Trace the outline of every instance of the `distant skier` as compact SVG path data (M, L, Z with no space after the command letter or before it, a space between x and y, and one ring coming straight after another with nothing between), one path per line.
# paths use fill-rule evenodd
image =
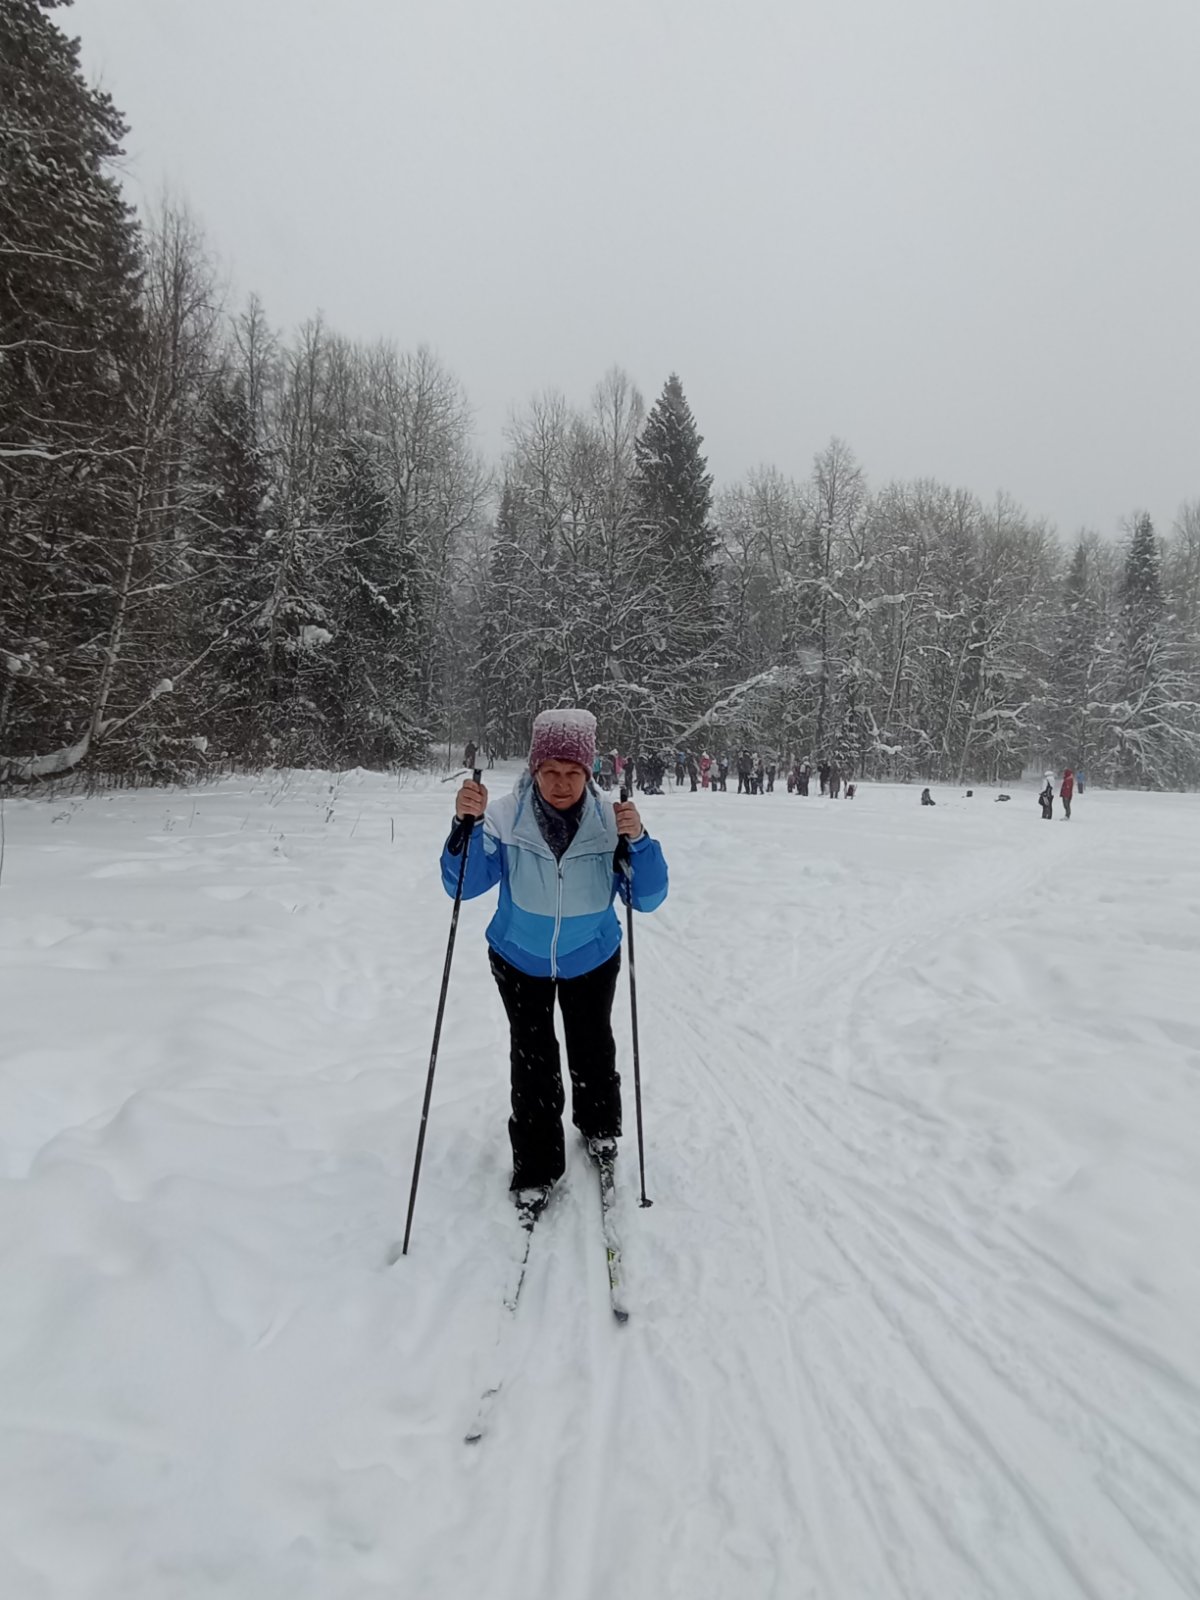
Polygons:
M694 752L688 752L686 759L686 769L690 785L690 792L697 792L699 779L699 767Z
M827 780L829 798L839 798L842 782L842 774L839 766L836 761L829 766Z
M646 833L634 803L603 800L590 781L597 723L589 712L574 709L543 712L534 721L529 763L512 793L490 804L487 789L468 780L459 790L455 816L483 818L469 844L463 896L473 899L500 884L499 906L488 927L489 962L510 1024L512 1190L524 1214L536 1215L565 1167L563 1127L564 1091L554 1025L555 999L561 1012L576 1125L592 1151L614 1152L623 1121L611 1013L620 961L621 926L613 909L614 897L628 892L612 866L619 835L629 840L634 910L651 912L666 899L669 876L660 846ZM461 845L453 831L442 852L441 873L448 894L456 893Z
M711 771L713 764L712 758L706 751L700 755L699 768L702 788L706 790L710 788Z
M1064 820L1071 820L1071 806L1075 783L1075 778L1071 769L1065 769L1060 791L1060 796L1062 800L1065 816Z
M474 739L469 739L464 748L463 761L463 766L470 770L475 770L477 752L478 748L477 743Z
M714 786L719 788L721 792L727 792L727 783L729 771L729 757L726 753L718 759L718 779Z
M766 793L772 793L773 791L778 768L776 762L771 761L767 764L766 771Z
M936 804L931 795L929 787L927 787L922 790L920 801L921 806L935 806Z
M810 763L806 761L799 769L797 775L797 786L799 794L803 797L808 797L810 790L810 784L812 772Z
M820 782L820 794L825 795L828 790L830 771L830 764L826 761L822 761L817 768Z
M1053 787L1053 778L1048 772L1045 776L1046 781L1038 797L1043 819L1052 821L1054 796Z
M739 755L737 762L737 769L738 781L737 794L752 793L752 761L749 751L743 750Z
M1076 783L1079 795L1082 796L1085 791L1085 784L1086 782L1084 770L1080 769L1076 772Z
M763 762L761 757L756 755L754 759L752 792L760 796L764 791L764 781L765 775Z

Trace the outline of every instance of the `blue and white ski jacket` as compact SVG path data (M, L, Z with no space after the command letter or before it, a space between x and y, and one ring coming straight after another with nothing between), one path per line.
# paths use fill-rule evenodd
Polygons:
M577 831L560 862L543 838L532 803L532 775L524 773L512 793L488 805L481 830L477 824L471 837L463 890L464 898L473 898L500 884L499 905L486 933L488 944L502 959L531 976L572 978L593 970L612 957L621 942L621 928L612 904L617 893L628 899L625 878L613 871L613 857L618 841L613 805L589 788ZM659 844L645 834L630 846L633 909L651 912L667 898L667 867ZM449 895L455 895L462 856L450 854L448 840L441 857L442 880Z

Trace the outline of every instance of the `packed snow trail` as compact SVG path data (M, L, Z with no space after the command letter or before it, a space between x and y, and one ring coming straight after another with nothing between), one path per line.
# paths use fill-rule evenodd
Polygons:
M637 929L650 1211L638 1208L625 977L616 1017L628 1108L616 1203L628 1326L611 1315L594 1165L571 1139L568 1178L537 1229L484 1440L462 1442L496 1362L504 1295L525 1242L506 1194L506 1030L482 952L490 901L464 905L409 1258L385 1265L402 1224L450 907L435 870L451 792L433 783L312 774L75 802L7 802L8 855L0 896L0 1592L9 1600L347 1600L487 1594L490 1600L794 1600L1175 1600L1200 1594L1200 1184L1193 1144L1199 1120L1200 798L1087 792L1069 825L1041 823L1031 790L1009 805L867 785L853 802L675 792L642 803L672 867L671 898Z

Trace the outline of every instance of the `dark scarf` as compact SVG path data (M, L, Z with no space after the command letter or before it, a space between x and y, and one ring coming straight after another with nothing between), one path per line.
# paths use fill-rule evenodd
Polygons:
M534 812L541 834L557 860L561 860L577 833L585 806L589 797L586 789L578 802L564 810L559 810L547 803L542 797L535 778L532 784L532 801Z

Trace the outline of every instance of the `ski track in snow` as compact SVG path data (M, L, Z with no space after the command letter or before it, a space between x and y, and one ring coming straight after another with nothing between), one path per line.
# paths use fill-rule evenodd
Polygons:
M916 789L865 786L854 802L671 792L642 806L672 865L671 898L637 929L650 1210L639 1209L625 976L616 1014L627 1109L617 1200L629 1325L611 1317L595 1171L570 1138L568 1176L536 1231L517 1318L501 1305L523 1242L506 1194L506 1036L482 951L490 901L464 906L410 1256L385 1264L402 1228L450 910L435 873L451 787L354 773L279 775L177 793L7 805L8 855L0 896L0 1261L0 1595L15 1600L371 1600L488 1595L490 1600L1195 1600L1200 1591L1200 1192L1194 1146L1200 1101L1198 797L1087 793L1069 826L1044 827L1026 790L998 808L985 790L921 810ZM462 1442L485 1383L502 1381L480 1445Z

